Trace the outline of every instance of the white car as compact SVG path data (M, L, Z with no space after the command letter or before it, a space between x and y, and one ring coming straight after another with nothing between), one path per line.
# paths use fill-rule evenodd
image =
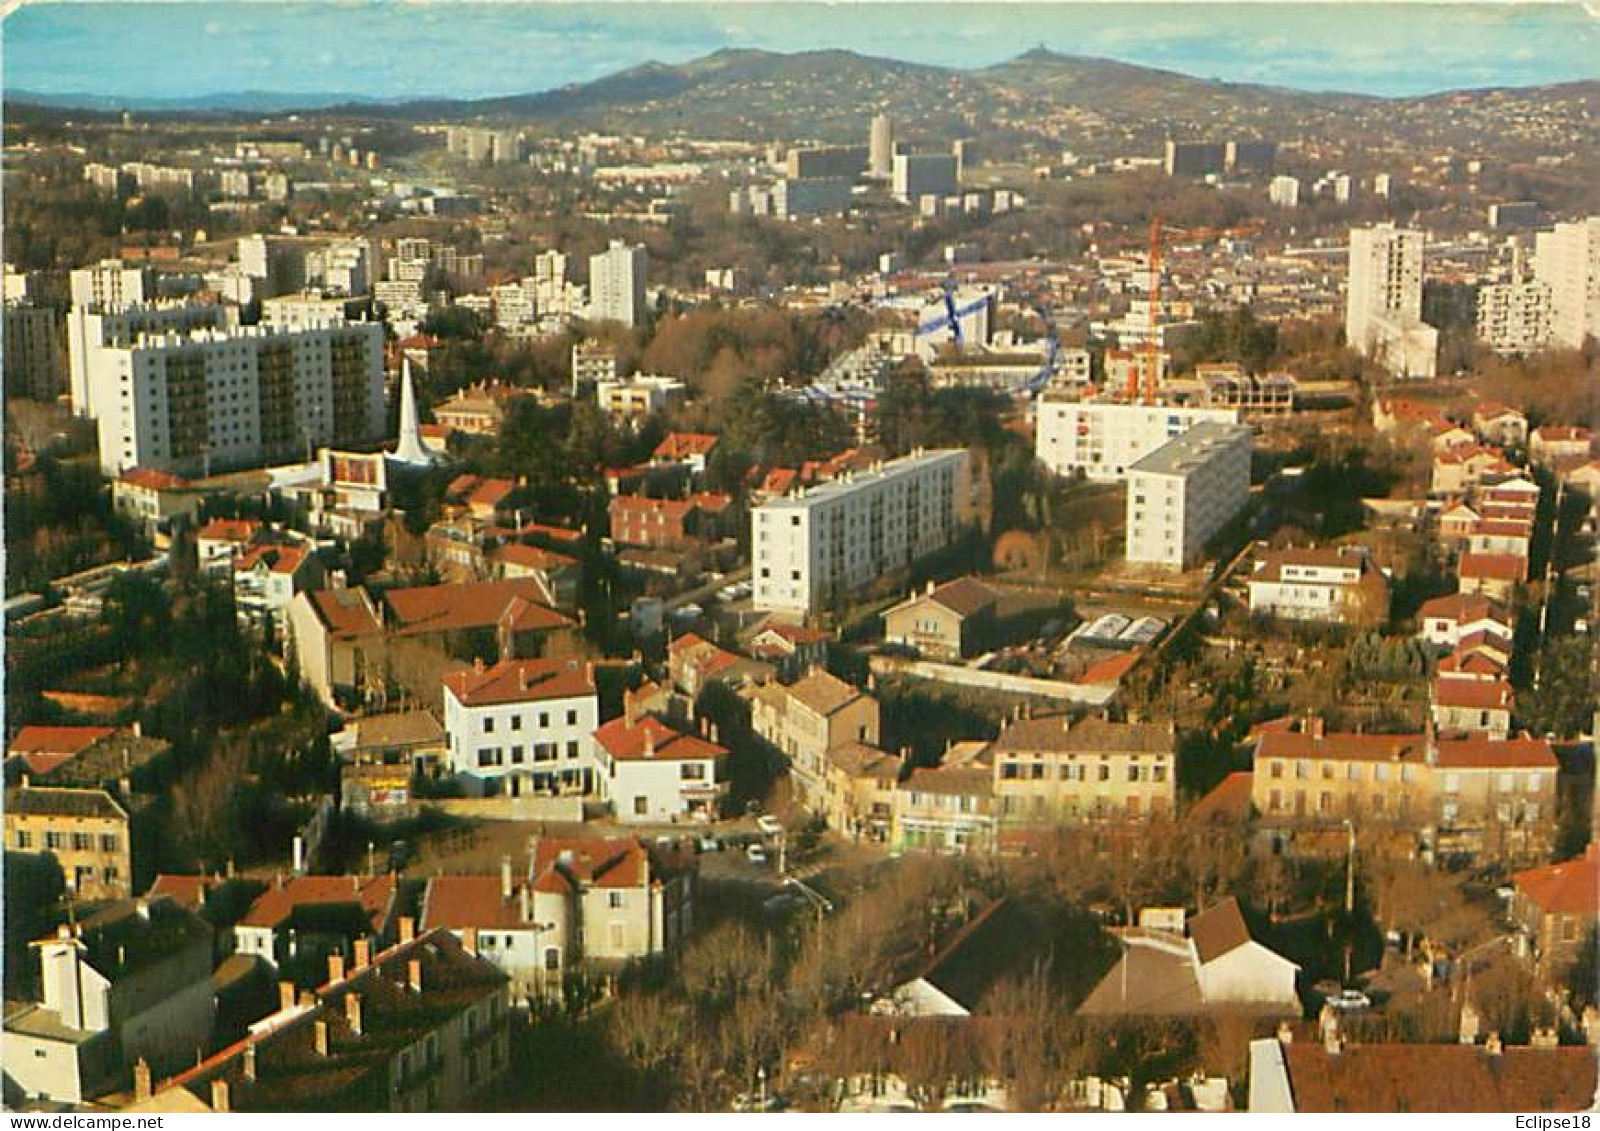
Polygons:
M764 847L759 844L750 844L746 850L746 857L751 864L762 866L766 865L769 860Z
M1336 994L1330 994L1325 999L1326 1003L1332 1008L1339 1011L1360 1011L1369 1009L1372 1003L1369 997L1361 991L1352 989L1345 989Z

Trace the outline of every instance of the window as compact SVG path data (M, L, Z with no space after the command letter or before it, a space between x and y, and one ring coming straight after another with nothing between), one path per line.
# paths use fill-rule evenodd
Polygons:
M550 716L548 712L541 712L539 715L539 726L541 730L549 728L550 723Z
M578 711L575 709L569 709L566 713L566 722L568 726L573 726L578 725Z
M554 947L547 947L545 951L545 959L544 963L546 971L556 971L560 969L560 952L558 948Z
M648 815L649 809L647 796L634 796L633 805L633 811L635 815L640 816Z
M611 909L621 909L624 905L624 895L622 892L614 891L609 893L608 902Z
M579 754L579 743L575 740L569 740L566 744L566 755L569 760L574 760L578 758Z
M699 762L685 762L680 765L680 779L686 781L704 781L706 776L705 772L706 768L704 764Z
M1295 778L1302 780L1310 779L1310 762L1302 760L1295 763Z
M46 849L59 850L63 848L65 844L65 838L64 834L53 831L47 831L45 835Z
M91 851L93 846L93 838L91 834L79 832L72 833L72 847L74 851Z
M1270 765L1270 776L1274 779L1281 779L1284 774L1284 763L1280 760L1274 760Z
M492 716L485 716L483 720L483 734L494 733L494 725L495 721Z
M511 731L519 731L522 729L523 717L519 714L511 717L510 724Z
M1460 775L1456 773L1449 773L1445 775L1444 787L1445 793L1459 793L1461 788Z
M1098 768L1098 780L1102 782L1109 781L1111 776L1111 772L1109 764L1102 762Z
M32 835L29 831L23 830L18 830L16 838L16 845L18 849L27 850L32 847L33 840Z

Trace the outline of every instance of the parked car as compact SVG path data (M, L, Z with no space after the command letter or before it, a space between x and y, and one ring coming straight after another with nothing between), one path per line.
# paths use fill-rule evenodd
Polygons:
M776 817L769 815L762 815L757 820L758 827L766 836L776 836L784 832L784 826Z
M1350 989L1344 989L1338 993L1329 995L1325 998L1326 1004L1337 1011L1354 1012L1370 1009L1372 1004L1371 999L1364 993L1358 990Z
M767 864L768 858L764 846L757 844L751 844L746 849L746 856L749 862L754 865L763 866Z
M723 843L715 837L709 836L703 836L696 842L698 851L702 853L719 852L724 848Z

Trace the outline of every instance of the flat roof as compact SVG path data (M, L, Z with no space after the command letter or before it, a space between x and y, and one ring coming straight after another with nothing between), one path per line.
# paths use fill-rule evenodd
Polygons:
M1202 421L1143 457L1130 467L1130 473L1181 475L1211 460L1219 451L1243 438L1248 439L1251 431L1247 426L1211 421Z

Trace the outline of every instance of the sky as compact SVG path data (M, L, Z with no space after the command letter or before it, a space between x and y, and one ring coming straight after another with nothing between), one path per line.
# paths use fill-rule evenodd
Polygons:
M124 98L183 98L238 91L355 96L376 99L434 96L468 98L540 91L601 76L645 61L682 62L724 47L755 47L778 51L837 48L922 63L970 67L998 62L1040 45L1067 54L1102 56L1212 78L1310 89L1405 95L1487 85L1529 85L1600 77L1600 0L1587 3L1090 3L790 2L631 2L539 3L394 0L187 0L98 3L91 0L25 1L0 24L0 80L8 90Z

